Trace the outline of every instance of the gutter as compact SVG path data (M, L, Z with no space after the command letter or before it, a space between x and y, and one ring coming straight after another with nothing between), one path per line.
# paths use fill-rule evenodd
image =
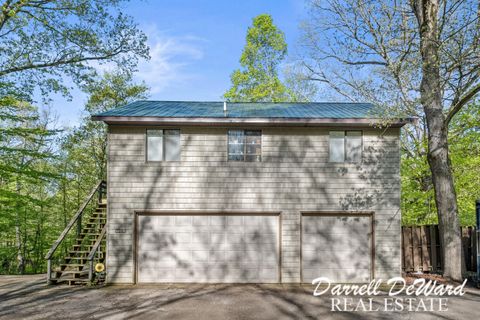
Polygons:
M350 118L223 118L209 117L187 118L137 116L91 116L92 121L103 121L108 124L139 125L171 125L194 126L236 126L241 125L264 126L299 126L303 127L320 126L343 126L347 124L364 127L380 126L401 127L410 123L416 123L417 119L413 118L394 119L390 122L384 119Z

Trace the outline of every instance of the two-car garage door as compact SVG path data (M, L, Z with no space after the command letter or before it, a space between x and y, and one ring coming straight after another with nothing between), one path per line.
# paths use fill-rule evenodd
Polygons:
M280 281L280 228L278 215L211 215L206 214L190 215L139 215L137 221L136 257L137 283L194 282L274 283ZM318 277L327 277L333 282L367 282L372 278L373 260L372 252L373 240L372 216L363 215L325 215L314 214L302 216L301 231L301 252L293 261L301 262L301 281L308 283Z
M279 215L139 215L137 222L137 282L142 283L185 282L246 282L273 283L279 281Z

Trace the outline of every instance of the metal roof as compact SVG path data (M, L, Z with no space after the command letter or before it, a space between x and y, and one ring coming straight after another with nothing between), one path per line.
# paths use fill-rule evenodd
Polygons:
M273 126L283 125L292 126L315 126L346 125L367 126L386 122L373 114L374 105L366 103L309 102L305 103L273 103L268 102L252 103L240 103L226 102L226 112L224 112L224 102L167 101L138 101L101 113L92 116L93 120L104 121L109 124L170 125L192 125L221 126L250 125ZM400 127L414 120L410 118L389 120L389 126Z
M168 101L138 101L105 112L94 115L95 118L108 117L151 117L174 118L283 118L308 119L325 118L346 119L373 118L371 112L373 105L368 103L340 103L322 102L300 103L239 103L227 102L227 113L223 112L223 102Z

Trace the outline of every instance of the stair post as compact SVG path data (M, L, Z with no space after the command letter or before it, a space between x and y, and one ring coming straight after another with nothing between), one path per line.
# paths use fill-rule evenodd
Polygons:
M80 236L82 229L82 215L80 215L77 221L77 229L76 234L77 232L77 238L80 238Z
M50 285L51 283L51 259L48 259L47 262L47 285Z

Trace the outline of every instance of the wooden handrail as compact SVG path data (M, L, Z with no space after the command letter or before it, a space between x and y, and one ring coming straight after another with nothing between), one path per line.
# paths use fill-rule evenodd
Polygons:
M100 234L90 252L87 258L89 262L89 269L88 278L91 283L93 280L93 261L95 254L97 251L105 235L106 231L107 225L105 224Z
M92 191L87 197L83 204L80 208L72 218L59 237L54 243L48 252L45 257L45 259L50 260L52 256L58 247L72 227L77 221L83 213L83 212L97 191L101 189L103 186L105 182L102 180L98 182L98 183Z
M107 225L105 224L97 240L91 250L87 258L87 260L92 261L94 257L95 253L100 245L105 235L106 231L106 227Z

